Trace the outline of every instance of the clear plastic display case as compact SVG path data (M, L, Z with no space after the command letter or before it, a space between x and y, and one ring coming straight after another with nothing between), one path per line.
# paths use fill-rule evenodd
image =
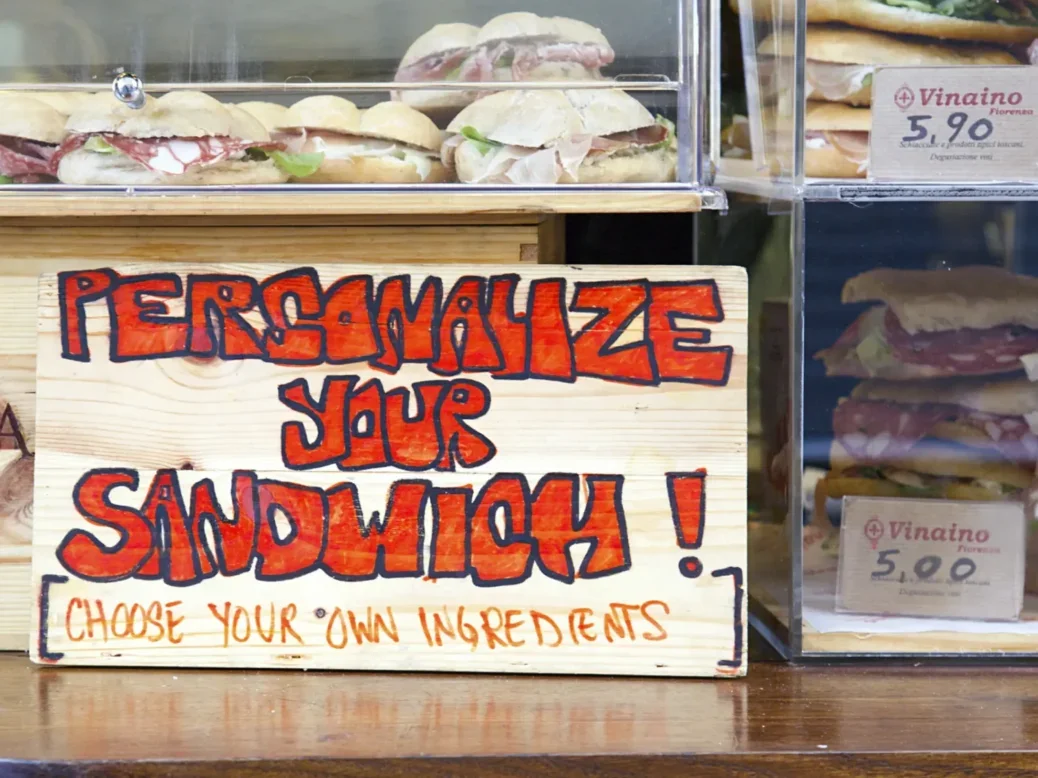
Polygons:
M1034 262L1033 219L1038 198L1033 172L1022 164L1018 181L874 180L869 177L870 90L876 67L1025 64L1038 27L1033 3L887 2L883 0L808 0L803 4L734 0L724 14L728 26L720 139L712 159L732 200L733 217L744 208L770 224L751 264L751 478L750 587L754 625L791 657L938 655L1021 658L1038 656L1038 554L1036 498L1038 447L1038 269Z
M739 53L739 77L726 80L721 102L731 108L721 116L720 142L711 153L726 189L788 198L791 191L808 200L846 200L870 197L964 197L962 182L934 175L933 179L915 172L908 187L886 169L877 177L869 160L873 113L873 79L878 68L1022 67L1038 61L1038 7L1030 0L1009 3L992 0L807 0L799 6L791 0L724 0L729 6L732 45ZM1005 186L1038 181L1037 159L1018 167L1015 174L995 170L988 181L979 163L968 188L975 197L977 188L1006 196Z
M724 207L723 193L710 187L702 147L718 94L709 57L710 13L706 0L678 0L646 7L575 0L563 4L529 0L517 6L482 0L443 3L304 0L286 5L262 0L193 0L177 4L120 0L85 0L75 3L14 1L0 25L0 194L44 194L57 189L106 187L117 190L255 188L451 188L604 190L697 193L699 208Z

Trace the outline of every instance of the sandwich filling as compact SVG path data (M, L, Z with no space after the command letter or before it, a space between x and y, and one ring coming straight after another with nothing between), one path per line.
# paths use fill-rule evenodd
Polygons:
M1034 26L1038 25L1038 2L1034 0L876 0L889 6L965 20L975 21L998 22L1014 25Z
M914 372L921 377L945 377L996 374L1018 371L1024 367L1029 356L1038 352L1038 331L1017 325L1007 325L981 330L968 328L933 332L908 333L892 310L885 306L877 306L862 314L831 347L819 355L825 362L829 375L863 378L874 377L890 377L906 366L917 368Z
M374 158L391 159L413 165L421 179L425 181L432 171L433 165L439 158L438 152L397 141L343 133L321 129L299 128L280 132L277 137L289 151L298 154L319 154L323 159L336 160L345 160L363 158Z
M0 135L0 184L23 184L55 181L56 162L55 157L59 147L55 144L42 143L18 137Z
M1019 498L1032 484L1038 452L1038 412L1017 416L987 413L954 404L929 403L911 404L868 400L846 399L840 402L833 415L833 435L854 464L838 467L819 484L816 504L823 513L825 499L853 495L980 500Z
M865 65L834 63L808 59L805 68L805 84L807 91L807 99L839 102L858 94L861 90L871 87L874 67Z
M629 156L668 148L674 143L675 131L673 123L662 117L658 117L654 124L629 131L603 136L579 135L561 139L542 147L534 148L502 144L485 137L472 127L467 126L445 143L441 152L444 165L453 169L457 147L466 142L471 142L480 153L480 163L469 183L548 185L564 182L571 183L579 181L579 168L585 163L616 156Z
M805 136L805 148L819 150L829 148L834 148L846 159L858 165L860 173L867 169L869 158L869 133L861 131L806 131Z
M1030 413L1023 416L1004 416L982 412L961 406L935 403L907 404L868 400L848 399L841 402L834 411L833 420L834 437L857 462L872 464L894 461L907 455L921 441L927 438L963 442L975 450L970 453L971 459L999 457L1007 461L1033 468L1038 456L1038 413Z
M257 142L224 136L213 136L190 138L135 138L112 133L70 135L54 156L53 163L55 168L62 157L71 152L80 149L104 155L121 156L155 172L171 175L182 175L192 168L209 167L233 160L258 160L271 159L278 167L291 175L299 176L313 174L322 160L319 156L286 153L284 144L276 141Z
M398 82L447 81L480 82L502 80L495 78L495 71L508 70L515 81L525 80L531 72L544 63L567 63L580 66L598 77L599 69L613 62L616 53L608 46L596 43L581 43L562 40L553 36L537 36L490 42L471 48L456 48L434 53L401 67L394 78Z

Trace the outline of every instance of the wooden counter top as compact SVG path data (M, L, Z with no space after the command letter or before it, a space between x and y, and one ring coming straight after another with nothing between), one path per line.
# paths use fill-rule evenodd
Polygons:
M1026 668L849 665L797 667L758 661L742 681L623 680L583 678L144 670L38 669L20 655L0 655L0 759L22 760L51 775L71 775L68 762L82 762L75 775L207 776L234 764L235 775L316 774L328 776L508 776L531 775L598 776L693 775L1022 775L1038 766L1038 673ZM22 775L19 766L0 763L0 773Z
M636 213L697 212L706 208L724 208L725 198L720 190L688 188L662 185L658 188L594 189L571 189L524 191L446 188L442 189L335 192L293 189L245 191L238 189L151 191L143 189L132 194L113 188L87 192L61 189L23 193L5 192L0 200L0 219L54 219L103 218L116 225L115 220L146 217L190 217L309 218L333 216L434 216L446 220L475 215L485 219L501 215L567 213Z

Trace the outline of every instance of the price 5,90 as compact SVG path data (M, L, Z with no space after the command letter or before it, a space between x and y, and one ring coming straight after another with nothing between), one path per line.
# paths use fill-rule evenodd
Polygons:
M936 555L927 555L917 560L912 568L917 580L927 580L936 575L943 565L943 559ZM897 567L892 557L900 553L897 549L879 551L876 563L879 568L871 573L872 579L881 579L886 578L894 574ZM950 581L958 583L967 580L976 572L977 566L971 559L964 557L954 561L949 570ZM907 575L902 571L898 580L904 582Z
M969 138L974 141L983 141L989 138L994 130L992 122L985 118L978 119L967 126L970 117L964 112L954 112L947 118L947 125L953 131L947 142L954 143L960 135L964 127ZM937 142L936 134L931 134L925 122L932 119L933 115L916 115L906 117L910 123L911 134L902 137L902 142L909 142L923 141L929 137L931 145Z

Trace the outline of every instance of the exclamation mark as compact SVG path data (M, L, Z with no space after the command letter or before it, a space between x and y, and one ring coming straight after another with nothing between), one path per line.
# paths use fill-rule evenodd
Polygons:
M693 550L700 548L703 538L705 515L705 487L706 469L701 469L691 472L666 473L668 495L670 500L671 511L679 548ZM689 556L680 560L679 569L682 575L689 578L698 578L704 569L701 562L696 556Z

